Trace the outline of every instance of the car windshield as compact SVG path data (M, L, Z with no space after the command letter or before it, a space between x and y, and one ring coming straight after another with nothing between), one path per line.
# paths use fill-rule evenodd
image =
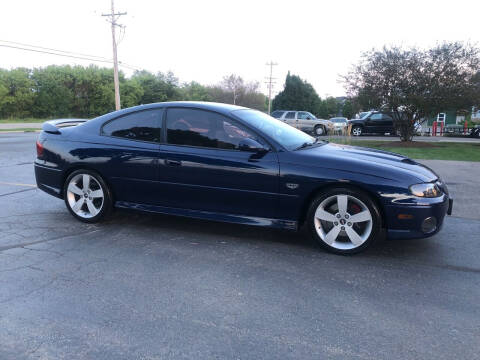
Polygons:
M362 112L359 114L359 118L362 119L368 116L371 112Z
M301 131L260 111L254 110L234 110L232 113L242 120L264 133L276 141L288 150L295 150L307 144L315 144L316 139Z

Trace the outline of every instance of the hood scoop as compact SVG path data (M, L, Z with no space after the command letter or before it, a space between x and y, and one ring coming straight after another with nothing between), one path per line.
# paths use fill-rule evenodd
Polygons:
M400 161L403 163L404 163L412 165L417 165L419 164L415 161L409 158L405 158Z

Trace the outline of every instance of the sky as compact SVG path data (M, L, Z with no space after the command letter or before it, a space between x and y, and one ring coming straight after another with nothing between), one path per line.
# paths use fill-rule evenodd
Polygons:
M272 60L279 64L272 69L276 81L274 92L282 90L287 71L298 75L312 84L320 96L341 96L346 93L338 77L347 72L359 59L362 52L388 45L431 47L442 41L460 41L480 44L480 29L479 25L480 1L407 0L319 1L244 0L238 1L196 0L115 0L116 10L128 13L118 21L126 26L124 36L118 47L119 60L134 67L156 72L172 71L182 82L197 81L206 85L218 83L225 75L234 73L249 81L260 81L262 91L267 93L265 82L269 72L268 62ZM112 54L111 29L102 14L110 11L110 0L3 0L0 15L0 40L10 41L111 58ZM87 61L0 47L0 68L40 67L52 64L70 64L89 65ZM133 70L122 68L129 77ZM107 62L96 65L112 67Z

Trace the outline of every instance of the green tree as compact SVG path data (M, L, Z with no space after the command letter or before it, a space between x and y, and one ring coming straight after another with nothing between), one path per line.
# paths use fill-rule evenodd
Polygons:
M351 96L357 96L366 108L376 107L393 113L394 123L402 141L410 141L414 133L414 124L426 117L434 115L447 109L464 109L478 102L478 84L475 80L480 66L480 52L478 48L460 43L445 43L428 50L421 50L416 48L404 49L398 47L384 48L379 51L370 51L363 54L362 59L349 74L344 77L345 84Z
M281 92L277 94L273 100L273 110L281 109L309 111L318 116L321 115L318 113L326 111L322 107L322 103L320 98L314 89L313 86L296 75L292 75L288 71L285 82L284 88Z
M137 79L130 79L126 78L122 75L120 78L120 86L121 104L122 108L132 107L140 104L144 93L144 91Z
M52 66L54 65L43 68L37 68L32 71L32 79L34 83L35 95L35 99L32 111L32 116L41 118L52 117L67 117L71 115L73 110L72 105L74 101L73 85L74 81L74 73L71 66Z
M210 96L206 87L197 82L193 81L185 84L180 88L182 100L195 101L212 101L212 97Z
M31 116L31 111L35 98L34 87L34 83L31 78L31 70L24 68L17 68L9 71L7 70L0 70L0 105L1 103L0 114L1 117L22 117Z

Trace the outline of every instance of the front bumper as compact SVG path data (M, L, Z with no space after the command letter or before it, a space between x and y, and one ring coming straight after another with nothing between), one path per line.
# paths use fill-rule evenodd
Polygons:
M446 214L451 215L453 207L453 199L445 195L437 201L425 204L409 205L389 205L385 207L386 217L387 237L390 239L402 239L425 238L432 236L440 231L444 222L444 218ZM432 231L426 232L422 229L422 225L425 219L433 217L436 221L436 228Z

